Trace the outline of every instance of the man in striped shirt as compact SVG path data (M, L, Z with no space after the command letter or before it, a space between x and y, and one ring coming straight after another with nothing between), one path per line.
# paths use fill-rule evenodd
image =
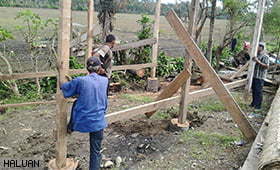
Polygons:
M263 43L259 43L257 57L253 57L253 61L255 61L256 62L254 72L252 86L252 90L253 100L250 106L255 108L256 109L261 109L261 107L263 96L263 91L264 79L266 78L267 70L269 66L269 58L266 53L265 50L265 44Z

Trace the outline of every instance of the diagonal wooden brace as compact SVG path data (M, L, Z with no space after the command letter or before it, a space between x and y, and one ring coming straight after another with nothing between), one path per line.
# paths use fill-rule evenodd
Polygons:
M175 94L182 85L187 81L191 74L187 69L184 69L168 86L162 91L156 99L156 101L157 101L168 98ZM147 118L148 117L151 117L156 111L157 110L146 113Z
M250 124L245 115L240 108L230 93L214 70L192 38L180 19L179 19L174 10L171 10L166 17L169 23L183 43L191 56L193 56L193 59L201 70L208 78L209 82L212 86L215 92L230 114L233 119L240 129L243 134L249 141L253 141L256 136L256 132Z

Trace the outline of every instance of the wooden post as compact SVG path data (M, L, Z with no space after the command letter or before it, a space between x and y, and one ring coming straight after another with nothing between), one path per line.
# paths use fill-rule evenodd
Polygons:
M257 56L257 49L258 49L261 32L262 27L263 19L265 4L266 0L259 0L256 22L254 33L252 48L251 53L251 58L249 66L247 80L248 78L248 83L245 88L246 89L245 96L246 97L248 97L251 89L253 78L254 71L255 65L255 61L252 60L253 57Z
M184 124L186 122L187 116L187 105L188 101L190 84L190 79L192 78L189 78L186 83L182 86L181 98L179 110L179 116L178 121L180 124ZM199 0L192 0L191 3L191 15L190 19L189 28L188 29L191 36L194 37L196 32L196 26L197 10L199 7ZM185 68L191 71L192 67L192 61L191 56L187 54L185 58Z
M56 166L59 168L66 167L67 142L66 137L67 115L67 100L64 98L59 86L66 81L66 74L68 74L69 66L70 43L71 11L71 0L60 0L60 24L59 28L58 49L58 56L57 60L58 70L58 79L57 94L56 98L57 102L56 125L57 129L56 130L57 134L56 139Z
M189 34L189 33L181 21L173 10L168 13L166 17L171 26L175 31L177 35L182 42L185 46L189 53L193 57L192 59L194 60L205 76L207 76L209 82L212 86L215 92L226 108L236 123L239 127L244 136L250 141L254 140L256 136L256 132L250 124L245 115L240 108L230 93L212 67Z
M85 65L87 60L90 56L91 57L92 50L93 46L93 25L94 9L94 1L92 0L88 0L88 17L87 15L88 22L87 39L87 46L88 44L87 54L85 58Z
M157 2L155 12L155 19L154 28L153 37L156 38L156 43L153 45L152 50L152 62L153 64L157 64L158 49L159 43L159 32L160 16L161 0L157 0ZM156 66L152 68L152 73L151 77L154 78L156 77Z

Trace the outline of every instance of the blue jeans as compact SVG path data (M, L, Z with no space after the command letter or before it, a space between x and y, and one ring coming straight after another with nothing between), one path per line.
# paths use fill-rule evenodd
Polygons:
M261 79L253 78L252 87L252 92L253 100L251 104L251 106L257 108L255 109L260 109L261 107L262 102L263 98L263 89L264 81Z
M89 134L90 138L90 155L89 170L99 170L101 161L101 145L103 137L103 130L99 130L101 131L93 132L92 132Z

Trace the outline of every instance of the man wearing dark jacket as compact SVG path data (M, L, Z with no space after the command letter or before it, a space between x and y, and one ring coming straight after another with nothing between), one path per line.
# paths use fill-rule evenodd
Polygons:
M253 57L253 60L256 62L254 72L252 86L252 92L253 98L252 102L250 106L255 108L256 109L261 109L261 107L263 96L263 91L264 79L266 78L267 70L269 66L269 59L266 53L265 52L265 44L263 43L259 43L257 57Z
M89 133L90 139L90 157L89 170L97 170L100 168L101 154L101 144L103 137L103 129L107 127L107 123L105 119L105 113L107 110L107 94L108 78L99 75L101 68L101 62L97 57L92 57L87 60L87 69L90 75L78 77L75 79L63 84L61 87L64 97L66 98L74 96L78 96L77 100L75 104L72 109L72 113L70 122L68 127L73 131L76 131L84 133Z

